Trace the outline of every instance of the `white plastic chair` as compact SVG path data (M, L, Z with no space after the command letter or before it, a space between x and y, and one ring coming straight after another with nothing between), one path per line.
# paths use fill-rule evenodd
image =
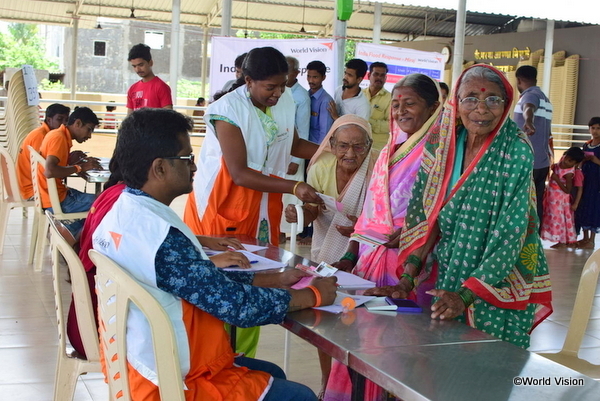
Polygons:
M96 286L98 295L100 332L101 341L108 373L110 400L131 401L126 353L127 352L126 337L127 319L130 303L135 304L145 316L151 328L152 337L160 396L162 400L175 401L185 401L178 351L172 323L165 311L156 299L122 268L109 258L91 249L89 253L91 259L97 267Z
M595 365L583 359L579 358L578 354L588 323L596 291L600 269L600 249L594 252L588 259L585 264L582 272L571 319L565 341L561 350L557 353L540 353L538 354L552 360L597 380L600 380L600 365Z
M101 372L101 368L99 348L99 340L86 273L80 259L72 247L73 237L68 242L61 232L71 235L59 221L55 221L51 213L46 210L46 218L50 227L52 247L52 271L59 342L54 387L54 401L64 401L73 400L75 390L78 377L88 372ZM86 360L79 355L75 355L67 349L66 320L63 305L63 294L62 287L66 279L60 276L60 266L59 255L63 256L66 261L70 275L71 285L80 335L82 340L86 355Z
M16 170L16 165L12 157L9 153L6 148L0 147L0 175L2 182L2 196L0 200L0 254L3 253L4 244L9 215L11 210L18 207L26 208L35 206L34 201L28 201L22 198L19 188ZM30 249L35 248L35 235L32 233ZM39 216L35 213L33 227L37 226Z
M48 228L48 223L44 216L40 193L40 187L38 179L38 169L40 165L45 168L46 160L35 150L29 145L31 163L32 179L34 189L35 207L35 212L39 217L37 227L34 227L35 245L30 248L29 263L34 263L34 271L41 271L43 255L46 243L46 235ZM60 204L55 178L46 178L48 191L51 202L54 218L57 220L73 220L86 218L89 212L71 213L63 213Z

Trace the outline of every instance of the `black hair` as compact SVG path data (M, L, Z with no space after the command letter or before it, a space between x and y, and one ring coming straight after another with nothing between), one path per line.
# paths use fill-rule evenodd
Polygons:
M109 168L110 174L109 178L103 187L105 190L117 184L124 180L121 173L121 169L119 167L118 160L116 156L117 154L116 147L109 162Z
M234 66L237 68L242 68L243 64L244 61L248 53L246 52L242 54L238 56L237 56L234 62Z
M199 97L197 100L196 104L201 104L199 103L205 102L205 98L203 97Z
M439 85L441 89L445 90L448 95L450 92L449 86L444 82L440 82L442 81L438 82Z
M385 63L381 62L374 62L370 64L369 68L369 72L372 73L374 68L385 68L386 74L389 70L388 71L388 67Z
M584 160L585 156L584 152L581 148L577 147L571 147L565 151L564 156L569 157L578 163Z
M309 62L306 68L308 70L312 70L316 71L322 76L326 76L326 72L327 70L325 64L320 61L317 60Z
M86 107L76 107L69 117L67 125L71 125L75 123L76 120L80 120L84 124L93 124L94 126L98 126L99 122L98 118L94 112L90 108Z
M588 127L592 127L591 126L596 124L600 124L600 117L593 117L589 120L588 125Z
M418 73L414 73L406 76L395 84L392 92L398 88L403 87L411 87L420 97L424 99L428 107L434 105L439 99L439 93L434 80L426 75Z
M193 128L193 120L189 117L171 109L163 109L143 108L135 111L126 118L120 126L114 156L115 161L125 183L130 187L138 189L143 187L148 178L148 172L154 160L158 158L176 156L181 150L180 137L189 135Z
M537 69L532 66L526 65L518 68L515 73L516 77L529 82L536 82L537 80Z
M357 75L357 78L363 78L366 74L368 68L367 64L364 60L360 59L350 59L345 65L346 68L355 70Z
M265 80L276 75L287 74L288 70L287 62L283 54L273 47L264 47L260 48L255 48L249 51L245 59L242 67L243 75L249 77L254 81L258 81Z
M70 108L64 105L57 103L55 103L50 105L46 108L45 119L51 118L58 114L64 114L69 115L70 111Z
M130 61L134 59L141 58L148 62L152 60L151 52L151 48L147 45L142 43L138 43L140 44L135 45L130 49L128 57L128 61Z

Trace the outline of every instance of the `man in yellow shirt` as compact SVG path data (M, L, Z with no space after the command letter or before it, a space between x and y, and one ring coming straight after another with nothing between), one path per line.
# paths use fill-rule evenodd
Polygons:
M388 140L390 127L389 122L391 99L391 93L384 88L384 84L386 83L388 68L386 64L382 62L375 62L370 64L369 69L369 78L370 84L368 88L364 88L363 92L370 103L371 107L371 112L369 121L372 127L373 139L373 143L372 147L377 150L381 150Z

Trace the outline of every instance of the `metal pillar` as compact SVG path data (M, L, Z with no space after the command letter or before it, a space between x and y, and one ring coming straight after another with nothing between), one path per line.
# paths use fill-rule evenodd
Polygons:
M230 36L231 28L232 6L232 0L222 0L221 19L221 36Z
M544 70L542 90L549 98L550 95L550 89L552 70L553 41L554 37L554 20L547 20L546 34L544 56Z
M373 34L373 38L372 43L376 44L380 44L381 40L381 26L382 8L382 4L378 2L377 2L375 3L374 4L374 19Z
M464 41L466 21L466 0L459 0L457 11L455 30L455 42L453 52L452 75L452 83L451 87L453 87L460 76L462 71L464 56Z
M206 92L206 83L208 76L207 72L208 60L208 47L209 31L209 27L205 26L203 30L202 52L201 73L201 92L202 96L208 99L209 97Z
M177 105L177 83L179 75L180 57L182 53L180 50L180 24L181 0L172 0L172 12L171 35L170 62L170 83L173 105Z
M74 101L76 97L77 83L77 57L78 35L78 31L79 19L75 18L73 22L73 42L71 48L71 69L70 73L71 79L71 90L70 99Z

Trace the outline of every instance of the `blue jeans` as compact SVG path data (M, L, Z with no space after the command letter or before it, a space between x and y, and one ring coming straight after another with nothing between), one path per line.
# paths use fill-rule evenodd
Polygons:
M286 380L285 373L276 365L270 362L245 357L241 357L235 358L234 363L237 365L246 367L250 369L263 371L269 373L274 379L270 389L263 400L266 401L316 401L317 398L313 391L305 385Z
M66 198L60 203L63 213L76 213L89 211L96 197L95 194L84 193L72 188L68 188ZM63 223L76 239L84 225L85 219L77 219L79 220L63 221ZM53 208L46 208L53 213L54 213Z

